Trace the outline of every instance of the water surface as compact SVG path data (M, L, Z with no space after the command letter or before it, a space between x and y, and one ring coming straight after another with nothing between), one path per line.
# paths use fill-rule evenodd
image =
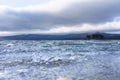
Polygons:
M103 41L98 41L92 40L86 41L88 40L79 40L55 41L48 41L50 40L42 41L31 41L9 40L7 41L3 40L5 41L0 41L0 80L120 80L120 42L119 40Z

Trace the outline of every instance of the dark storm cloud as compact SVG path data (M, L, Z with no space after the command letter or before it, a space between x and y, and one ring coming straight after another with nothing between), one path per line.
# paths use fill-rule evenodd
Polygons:
M107 0L105 1L95 1L80 3L73 4L62 10L58 12L53 13L45 12L38 12L18 11L13 10L9 9L5 11L4 10L4 14L0 13L0 30L3 31L11 31L24 30L28 30L37 29L46 30L59 26L66 26L79 25L87 23L90 24L98 24L105 23L109 21L112 21L115 17L119 17L120 15L120 1L118 0Z
M0 23L1 26L0 27L1 30L14 30L12 31L17 30L21 30L36 29L48 29L46 28L50 27L50 24L52 27L54 20L53 22L53 18L55 18L52 14L46 13L40 12L42 13L33 13L25 12L21 12L7 11L5 14L5 16L2 15L0 19L1 23L0 21L1 25Z
M68 20L70 24L75 24L90 23L96 24L100 23L104 23L108 21L111 21L116 17L120 16L120 1L114 0L116 1L109 1L111 2L107 1L99 1L86 3L78 4L80 3L70 6L70 7L63 11L61 15L64 15L65 19L66 19ZM65 20L64 22L66 22Z

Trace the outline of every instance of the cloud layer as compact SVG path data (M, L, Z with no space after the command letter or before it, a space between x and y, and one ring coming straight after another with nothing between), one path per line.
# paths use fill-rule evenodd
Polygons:
M0 31L16 32L28 31L35 30L48 32L52 31L50 32L76 32L98 30L106 31L111 30L119 30L120 28L120 8L119 10L120 4L119 6L120 2L119 0L105 0L107 1L101 0L84 0L86 1L78 0L80 1L76 0L51 0L43 4L37 5L32 5L24 7L16 7L4 6L0 6Z

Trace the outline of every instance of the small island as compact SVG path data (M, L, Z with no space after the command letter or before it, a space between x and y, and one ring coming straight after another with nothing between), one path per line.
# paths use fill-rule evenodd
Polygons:
M87 39L104 39L104 35L97 33L93 34L89 34L87 35Z

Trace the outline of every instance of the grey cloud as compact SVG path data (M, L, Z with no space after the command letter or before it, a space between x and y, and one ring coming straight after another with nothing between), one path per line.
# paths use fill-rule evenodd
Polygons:
M18 12L13 10L6 10L5 14L1 14L0 17L0 31L9 31L26 30L39 29L43 30L47 30L53 28L57 26L66 26L79 25L87 23L92 24L99 24L104 23L108 21L112 21L115 17L120 16L120 8L119 10L120 4L119 6L120 2L119 0L108 0L104 1L97 1L82 3L83 4L79 3L73 4L69 6L65 9L59 12L53 14L53 13L42 12L34 13L33 12L31 13L26 11L22 12Z
M72 21L69 23L73 24L77 24L90 23L96 24L100 23L104 23L108 21L111 21L115 18L113 17L117 17L120 16L120 1L115 1L117 0L113 1L111 1L109 2L108 0L106 1L91 2L87 3L79 4L80 3L76 4L75 4L70 7L62 12L63 15L64 13L65 18L68 19L70 20L68 21Z
M19 13L21 12L7 11L5 15L6 16L1 17L0 19L1 23L0 21L1 25L0 23L1 27L0 25L0 30L13 30L11 31L17 30L21 30L36 29L47 29L48 27L55 25L53 23L53 21L54 23L53 18L55 18L52 14L46 13L40 12L42 13L35 13L23 12Z

